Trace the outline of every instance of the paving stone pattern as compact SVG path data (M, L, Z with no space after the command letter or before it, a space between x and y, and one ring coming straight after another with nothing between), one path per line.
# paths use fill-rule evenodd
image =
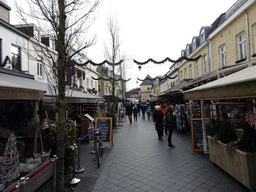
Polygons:
M69 191L80 192L146 192L156 192L160 191L165 192L207 192L249 192L249 190L209 160L209 156L201 152L197 152L193 155L192 150L191 133L182 134L178 134L175 130L173 136L173 144L177 147L173 149L167 147L167 136L163 136L163 141L159 141L152 120L143 120L140 115L137 122L130 124L127 119L126 122L120 122L120 129L114 130L114 145L111 150L108 149L109 145L105 145L104 153L101 159L101 165L99 169L94 158L96 156L89 153L93 150L93 143L81 143L80 154L80 167L85 168L84 173L77 173L75 177L80 178L81 182L76 185L71 186ZM52 181L50 181L42 187L37 192L49 191L52 185ZM73 178L73 173L65 174L66 183Z
M184 134L179 134L175 132L173 136L173 143L177 147L173 149L167 147L167 136L164 136L163 141L159 141L152 121L148 120L142 120L139 116L139 121L131 124L125 123L120 132L117 140L113 148L109 154L108 158L94 187L92 192L126 192L130 191L137 192L151 192L164 191L169 192L173 191L186 192L194 191L199 192L203 192L207 191L214 192L247 192L249 190L217 166L209 161L209 157L201 152L196 152L193 156L190 133Z

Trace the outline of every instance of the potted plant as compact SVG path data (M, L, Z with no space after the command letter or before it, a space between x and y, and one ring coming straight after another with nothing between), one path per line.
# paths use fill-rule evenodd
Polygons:
M246 122L242 123L242 129L235 129L230 122L226 121L220 123L213 119L210 120L210 127L207 133L208 135L208 142L209 148L210 160L220 167L244 185L248 188L252 190L256 189L256 140L256 133L254 124L255 122L253 118L246 118ZM247 117L252 115L251 112L248 112Z

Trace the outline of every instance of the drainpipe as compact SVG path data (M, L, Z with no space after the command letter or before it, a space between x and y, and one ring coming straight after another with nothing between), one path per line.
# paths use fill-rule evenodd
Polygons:
M250 56L251 58L250 53L250 45L249 30L249 21L248 14L246 10L244 10L244 11L246 15L246 27L247 35L248 49L248 61L250 64Z

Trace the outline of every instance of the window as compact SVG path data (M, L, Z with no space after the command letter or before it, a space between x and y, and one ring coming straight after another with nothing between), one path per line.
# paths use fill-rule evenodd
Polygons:
M0 64L2 64L2 39L0 37Z
M51 47L54 51L55 49L55 41L56 40L52 39L50 41L50 49Z
M95 82L95 87L96 91L98 89L97 86L98 88L97 81L95 81Z
M192 65L190 63L189 68L189 78L192 78Z
M203 29L200 34L200 43L203 43L205 40L205 31Z
M180 75L180 80L182 80L183 79L183 75L181 70Z
M187 69L185 67L184 72L184 79L187 79Z
M225 45L224 45L220 47L220 66L222 67L226 66L226 52Z
M198 77L199 75L199 68L198 61L196 61L195 66L195 76Z
M80 77L79 80L79 86L82 86L83 88L83 77Z
M203 73L206 73L207 71L207 59L205 54L203 57Z
M196 48L196 39L194 38L192 44L192 46L193 52Z
M244 32L237 37L238 51L238 60L245 59L246 57L246 43L245 34Z
M34 29L34 38L39 41L41 40L40 31L38 29Z
M256 53L256 23L254 26L254 50L255 48L254 52Z
M86 87L89 87L89 78L86 78Z
M187 55L185 56L189 56L190 52L189 48L189 44L186 49L186 53Z
M20 47L18 47L14 45L11 46L12 58L12 62L13 68L18 70L21 71L21 51Z
M44 75L43 64L41 63L37 63L37 75L43 77L44 77Z
M93 80L91 80L91 88L93 88Z

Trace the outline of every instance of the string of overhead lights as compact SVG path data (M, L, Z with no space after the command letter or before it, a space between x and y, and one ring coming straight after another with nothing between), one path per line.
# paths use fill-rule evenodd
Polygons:
M166 62L170 62L175 63L183 61L181 60L192 61L197 61L201 56L200 54L198 57L194 58L190 59L192 58L188 58L185 56L183 56L177 59L178 60L173 60L169 58L168 57L161 61L156 61L152 59L151 58L144 62L139 62L135 60L133 60L134 62L135 63L139 65L144 65L150 62L157 64L162 64Z
M137 78L137 80L141 81L150 80L154 80L159 79L160 80L173 79L177 77L177 75L173 77L167 76L166 76L163 78L158 77L152 78L150 78L146 77L145 79L141 79Z
M100 63L96 63L90 60L86 61L85 63L79 64L77 65L81 66L84 66L88 64L91 64L95 66L100 66L104 64L108 64L113 66L113 64L110 62L106 60L104 60L104 61ZM118 61L120 62L115 63L114 66L120 65L123 61L123 60Z
M91 78L94 80L98 80L111 81L115 79L112 78L104 78L102 77L96 78L92 76ZM122 81L126 82L130 80L132 78L127 79L127 80L120 78L114 80L117 81Z

